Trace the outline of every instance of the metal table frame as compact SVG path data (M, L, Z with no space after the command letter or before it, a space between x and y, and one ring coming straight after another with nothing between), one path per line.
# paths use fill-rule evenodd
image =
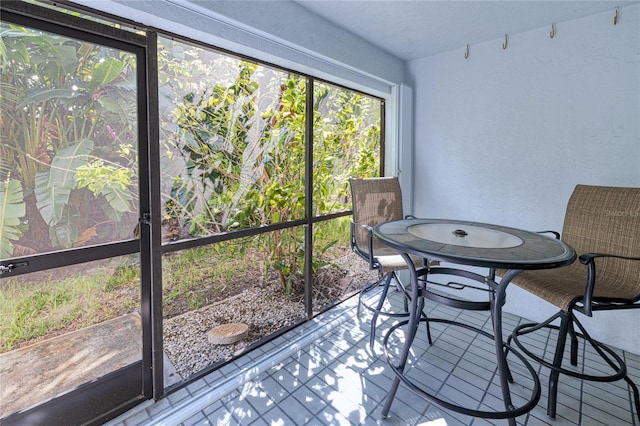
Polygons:
M414 392L444 408L472 416L497 419L508 419L510 425L515 425L515 417L525 414L536 405L540 397L540 382L534 369L522 354L504 342L502 334L502 307L505 302L505 292L510 282L523 270L536 269L547 269L569 265L576 259L575 251L562 241L536 233L513 228L475 222L434 219L406 219L377 225L373 230L374 236L387 245L397 250L407 264L412 281L409 314L409 319L392 326L385 336L383 342L388 363L395 375L394 381L382 411L383 418L387 417L401 381ZM505 409L501 411L481 411L453 404L437 397L414 384L404 373L411 346L416 335L419 323L424 321L445 323L473 330L486 337L494 340L496 359ZM490 292L489 302L478 302L450 299L430 292L427 287L427 276L441 274L459 276L486 284ZM421 315L426 298L464 309L490 309L494 335L471 325L453 321L435 318L425 318ZM507 353L512 353L519 358L534 379L534 388L530 399L521 407L514 407L509 386L511 376L507 362ZM468 234L465 229L472 231L484 230L497 235L504 233L515 237L501 247L476 247L462 242L458 244L456 238L465 238ZM485 276L461 269L429 266L416 269L408 254L456 264L489 268L489 274ZM453 225L455 238L451 239L437 237L440 241L434 241L421 237L422 232L410 232L410 227L432 226L443 228ZM406 339L401 352L398 365L394 365L388 351L389 338L398 328L406 325ZM498 284L495 279L495 269L508 269Z

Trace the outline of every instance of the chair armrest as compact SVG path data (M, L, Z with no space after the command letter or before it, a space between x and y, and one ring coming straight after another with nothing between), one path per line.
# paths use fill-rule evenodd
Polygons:
M586 265L588 269L587 274L587 285L583 301L585 315L592 316L592 311L591 307L593 299L593 293L595 288L596 274L596 264L595 259L600 258L615 258L632 261L640 261L640 257L631 257L599 253L586 253L579 256L580 263Z
M587 254L579 255L579 259L582 264L588 265L589 263L593 263L595 258L604 257L609 257L635 261L640 261L640 257L631 257L615 255L610 254L592 253L585 253Z
M547 231L537 231L537 233L550 233L554 235L556 239L560 240L560 233L559 233L555 231L549 230L545 230Z
M371 270L378 269L374 262L373 249L373 228L365 224L356 224L352 219L351 224L351 239L350 244L353 251L361 257L369 262L369 267ZM356 226L359 226L367 230L368 234L368 254L361 250L357 243L355 233L356 235Z
M362 224L364 225L359 225L368 231L368 249L369 257L368 255L369 265L370 269L374 269L374 265L373 244L373 228L367 225Z

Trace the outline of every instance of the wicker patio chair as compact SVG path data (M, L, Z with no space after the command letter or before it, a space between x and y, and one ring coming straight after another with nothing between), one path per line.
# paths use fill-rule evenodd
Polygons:
M350 244L353 251L367 261L371 270L378 270L378 280L371 283L366 284L360 292L357 313L359 318L362 307L374 313L371 322L370 345L372 350L374 345L377 322L379 316L392 317L408 317L408 291L398 277L396 272L407 268L405 261L396 251L373 238L372 227L383 222L403 219L402 195L398 177L381 177L379 178L353 178L349 180L351 189L353 217L351 224L351 233ZM393 281L398 289L404 293L404 312L395 312L382 309ZM383 287L375 305L366 303L363 299L364 295L380 285ZM424 260L419 258L412 258L417 268L426 264ZM430 330L427 323L428 340L431 344Z
M522 351L551 370L549 381L549 393L547 411L550 418L555 418L559 374L563 373L580 379L607 382L623 379L630 385L634 394L636 413L640 421L640 404L637 387L628 376L625 364L621 357L602 343L594 340L578 320L576 312L592 317L594 311L640 308L640 209L640 188L612 187L577 185L568 203L564 221L562 239L574 248L580 260L567 267L540 271L526 271L514 278L513 283L559 308L559 312L544 322L523 324L515 328L511 337ZM570 361L573 366L578 366L578 339L591 346L614 372L610 375L588 374L581 369L563 367L562 363L567 335L570 340ZM527 348L520 337L543 328L558 329L556 348L552 360ZM560 326L550 324L560 318ZM632 328L638 325L628 324Z

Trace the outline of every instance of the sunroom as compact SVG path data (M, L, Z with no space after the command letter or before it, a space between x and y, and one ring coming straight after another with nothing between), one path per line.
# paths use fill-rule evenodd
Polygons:
M576 184L640 188L640 1L171 1L2 1L2 91L0 307L0 419L3 424L374 424L507 424L509 420L462 414L420 397L401 385L388 417L380 415L394 374L385 361L382 339L396 320L380 320L376 343L368 348L370 313L356 314L359 290L379 277L350 247L351 178L399 177L404 213L421 218L472 221L534 231L562 230L565 209ZM546 416L543 402L514 420L518 424L639 424L632 388L623 380L596 385L560 375L559 407L555 421ZM640 381L640 310L628 309L580 317L592 336L624 357L631 380ZM505 331L524 321L541 321L555 313L555 307L511 284L503 307ZM484 409L495 404L493 376L483 386L452 373L450 400ZM459 310L428 301L426 315L473 321L491 329L490 313ZM465 335L454 331L435 338L451 350L442 359L449 364ZM237 342L218 341L222 326L234 326L243 333ZM640 206L615 215L640 222ZM392 293L387 303L402 311L402 296ZM534 363L543 386L550 372ZM471 344L463 353L478 358Z

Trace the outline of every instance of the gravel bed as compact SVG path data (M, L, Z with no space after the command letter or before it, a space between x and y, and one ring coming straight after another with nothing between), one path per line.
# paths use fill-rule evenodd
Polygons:
M248 344L274 332L283 327L294 323L304 316L304 305L298 302L285 300L260 288L253 288L228 299L164 321L164 349L180 377L185 378L215 362L228 359L242 352ZM233 344L215 345L209 343L206 333L214 327L225 323L243 323L249 325L249 334L247 339Z
M164 343L164 350L177 372L183 379L216 362L229 359L243 352L248 345L304 318L304 305L300 298L284 296L278 284L250 288L237 295L205 307L168 319L163 321ZM376 278L377 272L368 270L366 263L354 255L350 254L333 261L331 265L321 268L314 278L314 306L319 307L361 287L366 282ZM227 323L243 323L249 325L249 336L244 340L233 344L217 345L208 342L207 333L211 328Z

